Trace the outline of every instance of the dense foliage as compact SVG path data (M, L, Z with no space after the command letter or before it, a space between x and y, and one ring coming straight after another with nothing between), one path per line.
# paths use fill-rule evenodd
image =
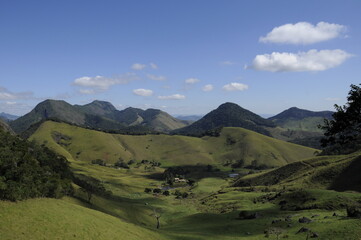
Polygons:
M49 197L58 198L72 193L71 178L71 174L67 160L63 157L58 155L49 149L16 137L7 132L0 130L0 199L4 199L14 201L37 197Z
M361 149L361 136L360 138L361 130L361 88L356 85L351 85L351 89L348 94L347 103L343 106L335 105L336 112L333 115L333 120L325 120L324 125L320 127L325 130L325 137L321 141L322 145L325 149L323 154L334 154L349 153Z

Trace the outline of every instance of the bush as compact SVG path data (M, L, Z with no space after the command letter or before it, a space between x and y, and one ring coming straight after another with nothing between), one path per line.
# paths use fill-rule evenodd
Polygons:
M153 189L153 193L158 194L162 192L162 190L158 188L154 188L156 189Z
M127 164L130 165L134 164L135 163L137 162L134 160L129 160Z
M361 218L361 207L352 206L348 206L346 210L347 211L347 215L348 217L357 218Z
M151 193L152 191L153 190L149 188L145 188L144 191L146 193Z
M106 166L106 164L104 160L100 159L94 159L96 160L92 160L91 163L93 164L97 164L101 166Z
M234 163L230 166L233 168L240 168L244 166L244 160L242 159L240 160L239 160L235 163Z
M255 219L260 217L260 214L256 212L242 211L239 214L239 219Z
M123 168L128 169L129 169L129 168L128 164L123 161L124 160L120 160L113 165L116 167Z

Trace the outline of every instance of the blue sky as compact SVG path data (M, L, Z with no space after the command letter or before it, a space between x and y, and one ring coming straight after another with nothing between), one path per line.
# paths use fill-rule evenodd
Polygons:
M350 84L359 84L361 73L361 0L324 1L254 0L250 1L230 0L157 0L107 1L64 0L24 1L0 0L0 112L22 115L29 111L38 103L46 99L61 99L73 104L86 104L96 99L110 101L120 110L129 106L143 108L158 108L175 115L204 114L226 102L233 102L258 114L275 114L294 106L315 111L332 110L335 103L344 105Z

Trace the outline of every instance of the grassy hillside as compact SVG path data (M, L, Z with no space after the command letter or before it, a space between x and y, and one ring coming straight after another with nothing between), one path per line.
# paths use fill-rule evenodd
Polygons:
M104 213L87 208L74 203L72 199L63 200L47 199L32 199L16 203L0 201L0 231L2 240L24 239L28 240L49 239L102 239L106 240L111 239L127 239L131 240L148 239L152 239L156 240L165 238L153 231L140 227Z
M6 131L7 132L11 132L9 133L14 134L13 130L11 129L7 122L6 122L2 119L0 117L0 130Z
M276 125L286 129L303 131L318 132L323 132L317 127L319 124L323 124L324 119L331 119L333 112L329 111L324 111L316 112L297 108L293 107L282 112L268 119L273 121Z
M317 157L310 159L289 164L272 171L256 175L250 175L239 179L233 186L270 186L274 185L278 187L282 187L284 186L288 188L293 187L297 188L302 187L324 189L332 189L340 191L352 190L355 191L361 191L361 176L358 174L361 170L361 152L350 154L351 155L328 156Z
M113 134L109 134L68 125L63 123L59 123L48 121L41 125L35 133L30 139L45 144L71 160L89 163L93 160L97 159L101 159L108 163L113 163L121 159L125 161L134 160L138 161L145 160L151 160L159 162L164 166L222 164L231 163L242 160L246 166L249 165L258 166L262 165L273 166L281 166L285 164L313 156L315 149L308 148L274 139L251 131L240 128L224 128L219 137L207 137L199 138L180 136L158 135L148 135L136 136Z

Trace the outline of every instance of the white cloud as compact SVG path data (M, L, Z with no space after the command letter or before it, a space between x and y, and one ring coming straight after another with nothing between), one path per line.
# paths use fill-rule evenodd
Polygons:
M233 82L233 83L228 84L224 85L222 89L228 91L243 91L248 89L248 85L240 83Z
M6 88L0 87L0 100L8 100L25 99L29 99L34 98L34 97L32 92L24 92L14 93L7 90Z
M135 63L130 67L134 70L142 70L147 67L146 66L145 64Z
M222 65L228 65L229 66L238 64L236 62L228 61L224 61L219 63Z
M18 102L6 101L6 104L9 105L16 105L17 103Z
M200 81L199 79L195 78L189 78L185 80L185 83L188 84L194 84Z
M306 52L292 53L282 52L284 53L274 52L270 54L257 55L253 61L252 66L246 67L261 71L282 72L290 72L313 71L323 71L328 69L333 68L341 64L352 55L344 51L339 49L333 50L322 50L318 51L313 49Z
M204 86L203 86L202 90L205 92L207 92L212 91L214 87L213 86L212 84L208 84Z
M128 73L123 75L122 75L110 78L109 78L102 76L89 77L87 76L81 77L74 80L73 85L89 88L87 89L81 89L80 92L84 94L92 94L98 92L104 91L110 88L111 86L121 84L126 84L132 81L140 79L139 78L136 74L132 73Z
M158 65L154 63L151 63L149 64L152 69L158 69Z
M27 103L11 101L1 102L0 100L0 112L4 112L10 114L12 114L20 116L32 110L34 106L31 106L27 104L28 101L25 102Z
M166 79L166 77L164 76L160 76L159 74L159 76L151 74L147 74L147 77L152 80L159 81L165 81Z
M180 94L172 94L174 95L164 96L158 96L158 99L163 100L180 100L185 99L185 96Z
M96 93L95 92L95 90L93 89L81 89L78 91L82 94L87 94L88 95Z
M142 96L151 96L153 95L153 91L152 90L144 89L137 89L133 90L133 92L135 95Z
M342 25L329 23L325 22L320 22L316 25L306 22L299 22L295 24L286 24L275 28L264 37L260 37L259 41L265 43L269 42L274 43L299 44L311 44L315 43L329 40L340 36L344 32L346 31L346 27Z

